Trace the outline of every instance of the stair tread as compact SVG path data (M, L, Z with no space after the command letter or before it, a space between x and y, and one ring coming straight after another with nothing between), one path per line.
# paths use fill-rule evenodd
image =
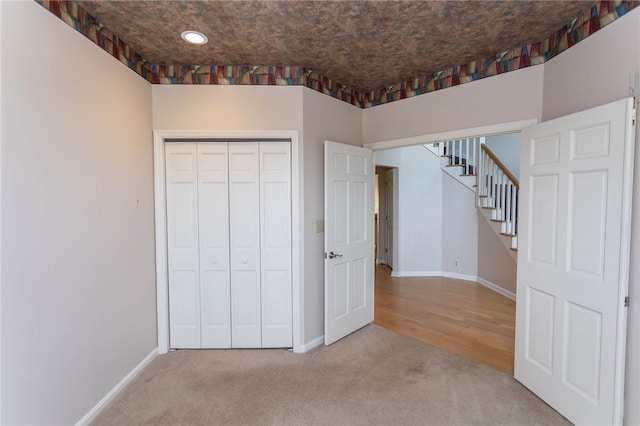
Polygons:
M506 221L507 220L497 219L491 219L492 222L505 223Z
M514 247L510 248L510 250L517 252L519 250L516 248L512 248Z
M493 210L497 209L495 207L483 206L482 207L484 209Z
M451 164L449 165L444 166L446 167L463 167L466 165L462 164Z
M474 177L478 175L476 174L462 174L459 176L464 177Z
M500 234L504 236L513 237L517 237L517 234L510 233L506 233L502 232Z

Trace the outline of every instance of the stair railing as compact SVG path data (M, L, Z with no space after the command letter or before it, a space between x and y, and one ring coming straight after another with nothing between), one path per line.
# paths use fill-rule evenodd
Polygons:
M469 138L444 141L433 145L438 147L438 156L449 158L449 164L445 167L462 167L462 176L472 176L476 174L476 169L478 154L478 147L482 142L480 137L473 138Z
M485 144L481 144L479 152L477 200L477 205L481 208L492 209L491 220L501 223L501 233L511 236L517 236L518 226L518 201L519 181L495 155Z

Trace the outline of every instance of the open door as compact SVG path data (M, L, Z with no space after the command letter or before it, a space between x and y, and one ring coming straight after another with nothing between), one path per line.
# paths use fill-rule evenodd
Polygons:
M522 150L516 319L515 377L574 424L622 424L626 330L626 301L628 282L634 139L633 98L616 102L530 127L522 131Z
M325 344L328 345L372 322L374 317L374 171L371 149L325 141L325 192L324 196L325 208L324 218L325 222Z

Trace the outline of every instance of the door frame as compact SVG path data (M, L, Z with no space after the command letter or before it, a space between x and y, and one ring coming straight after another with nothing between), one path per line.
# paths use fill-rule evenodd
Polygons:
M464 128L430 134L425 134L411 137L367 143L363 144L364 147L375 151L440 142L444 140L462 139L480 136L486 136L517 132L528 126L539 123L537 118L531 118L517 121L513 121L494 124L470 128ZM374 167L379 164L374 160Z
M399 171L398 167L391 167L385 172L392 175L391 190L386 189L387 192L385 196L387 219L385 223L387 227L386 233L387 235L387 248L388 250L386 258L386 264L393 270L397 258L397 248L398 234L396 230L398 227L398 213L399 209L398 200L399 202L398 193ZM391 218L391 238L389 238L389 224L388 222L389 206L391 206L392 217ZM385 175L385 183L388 184L388 180ZM391 196L391 197L388 196L390 191Z
M291 171L292 247L292 310L293 352L304 352L302 341L302 328L304 313L302 280L304 269L301 257L303 231L301 227L301 215L303 211L301 188L302 188L302 162L298 130L235 131L194 130L153 130L154 171L154 193L156 283L157 325L158 353L163 354L169 352L169 302L168 297L166 205L165 154L164 145L166 140L178 140L192 141L196 139L225 141L230 142L252 140L260 141L279 140L289 140L291 144Z
M480 136L487 136L518 132L527 127L538 123L538 118L530 118L521 120L498 123L475 127L455 129L447 131L389 140L384 140L376 142L364 143L363 146L374 151L374 158L373 162L374 166L382 166L395 168L397 173L394 176L394 206L395 211L393 221L394 231L393 240L392 267L395 266L398 271L399 269L400 260L398 255L400 251L401 243L401 233L403 224L398 213L400 210L399 176L400 170L387 164L381 164L377 162L376 151L398 148L421 145L449 140L470 138ZM494 287L488 287L494 290Z

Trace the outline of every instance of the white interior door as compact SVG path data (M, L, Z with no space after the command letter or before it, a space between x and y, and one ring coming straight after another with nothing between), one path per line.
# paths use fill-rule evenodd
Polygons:
M530 127L522 132L522 150L516 324L515 377L572 422L578 424L622 424L622 414L626 319L625 299L628 283L634 128L632 124L632 99L626 99Z
M374 168L372 161L372 151L365 148L325 141L325 284L325 344L330 344L373 321L374 309Z

